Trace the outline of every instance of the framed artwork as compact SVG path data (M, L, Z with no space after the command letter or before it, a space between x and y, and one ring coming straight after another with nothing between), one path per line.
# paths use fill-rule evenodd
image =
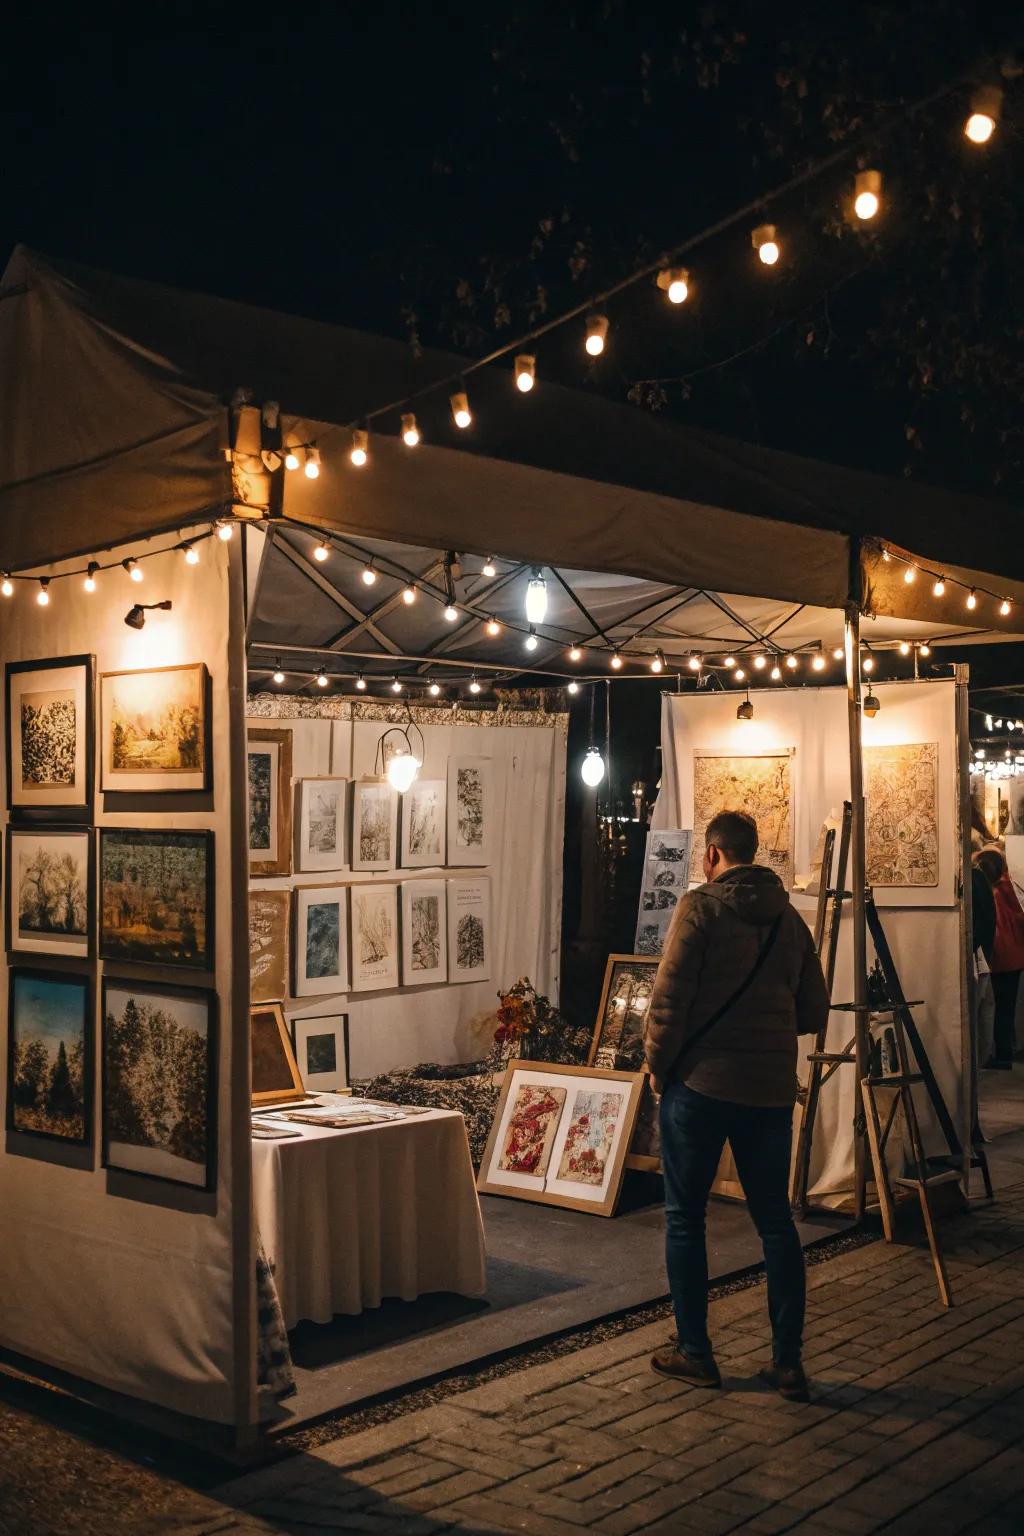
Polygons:
M276 876L289 874L291 870L292 730L252 727L247 732L247 756L249 867L251 876Z
M442 780L425 780L417 779L402 797L401 814L401 839L400 862L404 868L439 867L445 865L446 813L446 782Z
M866 806L866 882L873 887L936 887L939 882L938 785L938 746L937 742L863 746L864 783ZM991 828L1000 836L1002 827Z
M348 864L348 779L334 777L314 777L301 780L299 784L299 805L297 851L297 867L299 871L338 870Z
M304 1099L306 1095L282 1009L278 1003L251 1009L252 1105L259 1105Z
M8 829L6 853L6 948L14 954L47 954L86 959L92 955L95 921L94 884L94 839L90 830L35 829L12 826Z
M648 833L636 931L635 948L638 954L660 955L678 900L687 891L689 884L692 833L688 830L674 829Z
M397 886L392 884L363 883L351 886L351 986L353 991L369 991L397 987L399 983Z
M85 1146L91 1143L93 1092L93 992L90 978L69 973L14 967L9 972L8 1050L6 1124L9 1131Z
M490 878L485 875L448 880L447 886L449 965L449 980L454 983L489 979L491 962Z
M447 981L448 972L447 931L447 903L446 882L442 879L402 882L401 896L402 985L416 986Z
M706 826L722 810L742 810L753 816L758 825L759 843L755 863L773 869L789 891L794 885L794 867L792 797L792 761L795 749L788 748L747 755L736 755L695 748L693 762L693 836L690 865L690 880L702 882Z
M447 855L449 865L483 866L490 863L493 855L494 828L492 760L481 757L449 758L447 789Z
M185 967L209 971L214 968L214 834L209 831L180 831L113 829L100 830L100 936L99 951L103 959Z
M658 957L612 954L608 958L596 1023L588 1057L588 1064L606 1068L642 1069L645 1063L643 1037L654 984L660 962Z
M5 670L7 803L13 819L92 821L94 771L94 692L95 658L91 655L74 655L37 661L7 663Z
M210 690L208 669L201 663L146 670L105 673L100 676L101 756L101 790L123 792L184 792L210 789L211 782Z
M349 977L348 954L348 888L344 886L327 887L296 887L295 894L294 996L343 992L347 990Z
M102 1036L103 1090L103 1165L108 1168L209 1191L215 1189L217 1132L216 1076L217 1042L216 995L211 990L144 984L107 977L103 985Z
M348 1016L344 1014L294 1018L291 1022L292 1038L300 1075L308 1092L339 1092L349 1088L348 1063L349 1059L348 1036Z
M628 1149L632 1138L644 1080L644 1073L515 1061L510 1062L478 1178L478 1190L610 1216L615 1211Z
M250 999L252 1004L282 1001L287 996L289 968L289 935L290 891L253 889L249 893Z
M398 794L385 778L364 778L353 783L351 867L354 871L385 871L394 868L396 862L398 801Z

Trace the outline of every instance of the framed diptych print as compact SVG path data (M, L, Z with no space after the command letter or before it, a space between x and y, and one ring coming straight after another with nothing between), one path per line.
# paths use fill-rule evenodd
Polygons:
M256 1007L251 1010L252 1082L252 1105L260 1105L298 1100L306 1097L305 1090L281 1007L277 1003L264 1007Z
M416 986L445 982L448 974L446 881L425 879L402 882L401 892L402 986Z
M348 958L348 888L344 886L327 887L296 887L295 894L294 996L337 993L347 990L349 973Z
M214 966L214 834L209 831L177 831L103 828L100 835L100 955L105 959L212 970Z
M351 985L353 991L371 991L397 987L399 983L398 925L397 886L392 884L363 883L351 886Z
M289 933L290 891L254 889L249 892L250 999L253 1004L282 1001L287 996L289 965Z
M348 1017L345 1013L319 1016L292 1018L291 1025L293 1043L300 1074L307 1092L341 1092L349 1087L348 1064Z
M449 967L449 981L456 982L487 980L490 976L492 939L490 905L490 879L485 875L447 880Z
M94 767L93 699L95 661L92 655L76 655L29 662L8 663L5 670L7 802L13 820L90 821L92 814Z
M331 777L303 778L299 784L299 804L297 850L297 867L299 871L340 870L348 863L348 803L349 781L343 778Z
M439 867L445 865L446 829L446 784L444 780L425 780L417 779L402 797L401 812L401 865L406 868Z
M495 843L494 820L492 760L482 757L449 758L447 788L447 860L450 865L483 866L491 862Z
M92 954L95 923L94 898L94 840L91 830L9 827L6 848L6 948L14 954L47 954L86 959Z
M249 867L251 876L276 876L290 874L291 868L292 731L286 729L250 728L248 732L248 799Z
M394 868L396 862L397 838L398 794L386 779L364 778L353 783L351 866L354 871L385 871Z
M101 755L101 789L108 792L172 793L207 790L211 783L211 745L209 711L209 677L205 664L197 663L148 670L105 673L100 678Z
M90 1144L93 1100L93 996L91 980L87 976L15 967L9 973L8 1056L6 1122L8 1130L82 1146Z

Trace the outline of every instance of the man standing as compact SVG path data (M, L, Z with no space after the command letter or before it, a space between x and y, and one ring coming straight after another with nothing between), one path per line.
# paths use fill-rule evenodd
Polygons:
M707 827L703 871L707 883L681 897L668 933L648 1015L645 1040L647 1064L662 1099L660 1115L666 1213L666 1257L679 1341L651 1357L655 1372L709 1388L722 1385L707 1331L708 1281L705 1228L707 1199L727 1139L764 1250L774 1364L761 1375L786 1398L806 1402L809 1392L800 1359L806 1292L803 1256L788 1199L798 1034L815 1034L828 1020L829 998L810 933L774 872L754 864L759 835L752 816L722 811Z

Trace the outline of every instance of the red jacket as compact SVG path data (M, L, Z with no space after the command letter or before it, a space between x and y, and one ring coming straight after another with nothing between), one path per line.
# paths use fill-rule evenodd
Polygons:
M1014 884L1008 872L1004 873L993 889L996 914L996 931L989 968L994 972L1024 971L1024 912L1019 901Z

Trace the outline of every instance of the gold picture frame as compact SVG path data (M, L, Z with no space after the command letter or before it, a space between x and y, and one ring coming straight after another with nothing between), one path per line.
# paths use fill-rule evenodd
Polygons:
M252 727L247 730L247 767L249 854L249 872L252 877L290 875L292 870L292 731L288 729L258 728Z
M618 1066L617 1062L608 1059L599 1061L599 1053L605 1048L604 1037L615 1022L610 1015L613 987L621 980L642 974L648 983L644 998L646 1005L639 1020L630 1021L629 1015L633 1010L631 1002L634 986L623 996L623 1012L625 1016L620 1027L619 1041L614 1048L617 1054L626 1025L631 1022L639 1026L639 1036L642 1040L647 1011L661 957L621 953L613 953L608 956L600 1001L587 1060L587 1066ZM634 1069L639 1071L644 1064L640 1059Z
M105 793L186 793L210 790L212 782L211 682L205 662L100 673L100 789Z
M255 1006L249 1011L252 1047L252 1105L257 1106L303 1100L306 1094L294 1052L290 1034L280 1003Z

